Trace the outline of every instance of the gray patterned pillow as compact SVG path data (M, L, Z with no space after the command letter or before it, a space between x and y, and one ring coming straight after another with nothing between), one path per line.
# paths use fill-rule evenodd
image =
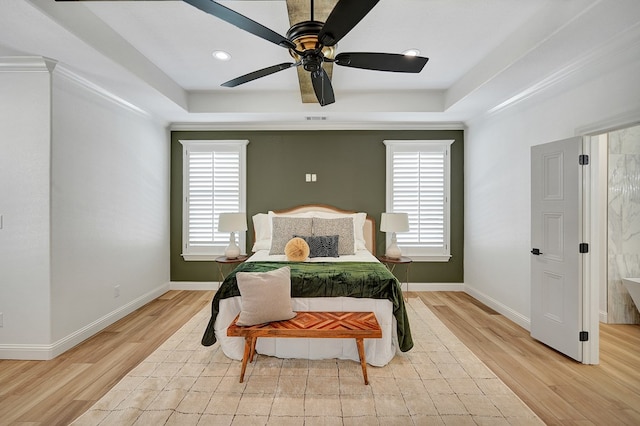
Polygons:
M339 253L338 249L339 243L339 235L332 235L330 236L298 236L306 241L309 246L310 251L309 256L310 258L317 257L339 257Z
M344 218L329 219L319 218L313 218L313 236L326 236L339 235L338 250L339 255L351 255L355 254L355 243L353 219L352 217L348 217Z
M269 255L277 255L284 254L285 247L288 241L296 235L312 235L312 218L277 217L276 216L272 218L272 240Z

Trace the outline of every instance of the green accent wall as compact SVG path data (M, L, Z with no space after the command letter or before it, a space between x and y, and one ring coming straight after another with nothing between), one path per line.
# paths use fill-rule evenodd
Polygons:
M193 261L187 262L181 257L182 235L182 146L178 140L250 140L247 149L247 217L249 228L247 235L247 253L251 250L253 231L251 217L257 213L287 208L302 204L318 203L331 205L346 210L363 211L374 217L376 224L376 254L383 254L385 250L385 234L379 231L380 214L385 210L385 173L386 149L383 140L455 140L451 147L451 258L449 262L415 262L411 265L409 282L463 283L463 267L464 183L463 179L464 135L462 130L405 130L337 131L174 131L171 135L171 241L170 256L172 281L218 281L218 269L215 262ZM305 173L316 173L318 182L305 183ZM401 281L405 280L404 267L397 267L397 273Z

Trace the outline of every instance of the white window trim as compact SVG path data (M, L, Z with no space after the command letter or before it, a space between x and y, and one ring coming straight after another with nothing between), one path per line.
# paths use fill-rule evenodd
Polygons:
M393 175L392 171L393 163L393 153L399 151L409 151L442 150L445 152L444 165L444 189L445 193L444 216L444 247L441 249L417 248L413 247L403 247L400 243L399 246L403 255L409 257L414 261L427 262L448 262L452 256L450 250L450 224L451 220L450 207L451 165L450 147L454 140L386 140L382 142L386 145L386 212L393 212L392 194L393 190ZM391 233L387 233L385 247L389 245L391 241Z
M182 255L185 261L211 261L223 255L228 242L207 247L191 247L188 245L189 217L189 207L188 196L189 176L188 151L195 147L196 149L209 148L213 151L222 150L239 152L240 156L239 161L239 192L240 190L239 209L240 212L246 212L246 147L250 141L246 140L178 140L183 146L183 189L182 212L183 216L182 225ZM244 254L246 245L246 231L242 232L236 232L239 246Z

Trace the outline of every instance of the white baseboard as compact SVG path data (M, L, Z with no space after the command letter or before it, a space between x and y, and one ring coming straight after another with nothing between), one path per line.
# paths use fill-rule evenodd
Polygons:
M0 344L0 359L37 360L49 360L54 358L94 335L103 329L167 292L170 288L169 283L165 283L109 313L80 329L49 345L39 344Z
M181 281L175 282L171 281L170 284L170 290L217 290L220 283L216 281L214 282L201 282Z
M465 286L465 292L509 319L529 331L531 330L531 325L530 318L528 318L516 311L488 296L470 287Z
M52 345L28 344L0 344L0 359L13 360L48 360L54 357L51 355Z
M465 287L464 283L419 283L409 282L407 290L407 283L402 283L401 285L403 291L415 291L419 292L436 291L464 291Z

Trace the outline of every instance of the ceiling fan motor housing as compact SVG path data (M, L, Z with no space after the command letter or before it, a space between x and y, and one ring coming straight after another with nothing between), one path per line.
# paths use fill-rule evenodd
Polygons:
M319 65L323 60L323 58L334 59L336 45L328 46L324 46L319 43L318 35L325 24L319 21L304 21L294 25L287 31L286 36L296 47L293 49L289 49L291 56L298 61L302 60L304 68L308 71L313 71L318 68L312 65L316 63ZM299 52L303 52L308 53L301 58ZM306 63L310 63L308 68Z

